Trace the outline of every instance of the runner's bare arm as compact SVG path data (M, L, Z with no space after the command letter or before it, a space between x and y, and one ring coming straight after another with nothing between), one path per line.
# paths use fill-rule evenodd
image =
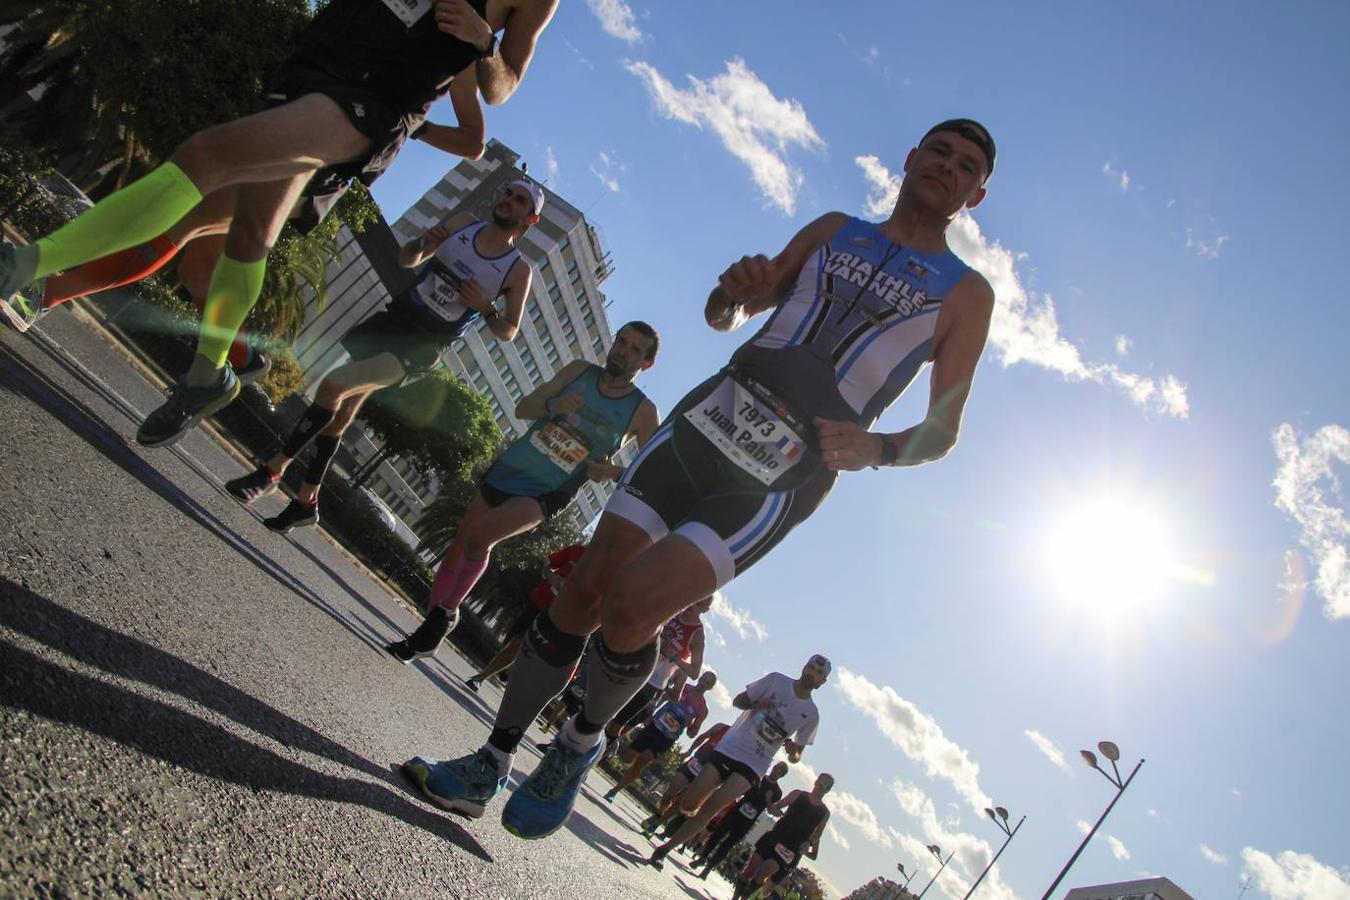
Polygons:
M488 323L488 327L499 340L510 341L517 335L523 312L524 303L528 295L532 274L531 267L527 264L516 264L512 269L503 287L505 298L505 309Z
M789 738L785 740L783 745L789 762L794 763L799 762L806 747Z
M557 407L571 405L568 398L559 397L561 390L582 373L589 364L584 359L577 359L568 363L550 379L522 398L516 407L515 414L518 419L529 420L541 418L552 411L546 407L549 401L558 398L558 403L554 407L560 412L565 413L569 410ZM580 405L580 396L577 397L576 407Z
M697 736L691 744L685 758L690 757L699 746L709 740L715 734L719 731L719 726L723 723L715 723Z
M775 816L781 816L782 814L798 796L806 793L799 789L795 789L775 803L771 804L768 808L770 813Z
M958 283L942 306L935 335L928 411L923 421L899 433L883 434L869 432L855 423L815 419L824 465L835 470L855 470L879 464L883 457L883 441L893 443L896 451L895 466L914 466L934 461L946 455L957 443L963 414L977 366L987 340L994 303L994 294L988 282L976 273L970 273Z
M830 212L818 218L800 230L773 260L761 255L744 257L730 266L719 278L705 305L705 319L710 327L719 331L731 331L761 312L774 308L784 300L806 260L836 232L848 218L844 213Z
M829 818L830 813L827 807L824 817L813 832L808 842L807 848L803 853L813 860L817 858L819 847L819 842Z
M417 239L402 247L399 254L399 264L406 268L414 268L432 256L442 243L457 231L475 220L470 213L461 211L453 213L425 232Z
M660 424L660 418L656 406L649 400L644 400L633 414L629 430L624 439L624 443L631 439L636 441L639 449L643 447ZM613 463L608 459L588 461L588 476L591 481L617 481L625 471L624 467Z
M704 632L700 629L692 636L690 644L690 658L689 662L676 658L674 661L678 669L690 680L695 680L701 675L705 647Z
M482 107L479 100L475 66L469 65L454 77L448 95L455 113L457 124L453 126L441 125L428 121L417 133L417 139L444 152L474 160L481 158L485 148L485 125Z
M505 102L518 88L533 57L539 36L549 23L557 8L557 0L525 0L508 14L497 55L476 62L479 84L484 100L490 105L498 105Z
M686 732L688 736L692 737L697 733L703 722L706 718L707 714L706 710L701 712L697 712L689 724Z

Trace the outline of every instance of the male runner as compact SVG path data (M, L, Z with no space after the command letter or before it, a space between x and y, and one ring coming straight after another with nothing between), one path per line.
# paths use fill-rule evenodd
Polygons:
M672 701L678 699L687 678L698 678L701 673L705 648L705 639L702 615L711 609L714 598L710 596L682 611L663 626L660 639L660 659L646 683L618 713L606 728L607 747L613 748L622 732L638 723L651 714L664 692Z
M513 623L508 632L508 639L501 649L482 670L465 680L466 686L476 693L483 682L510 667L514 661L529 626L537 615L546 610L552 603L560 586L585 551L585 546L581 544L572 544L548 555L542 569L544 580L531 591L532 604Z
M762 557L821 504L840 471L874 466L917 465L941 458L955 445L973 376L987 336L994 298L988 283L950 252L945 231L956 215L982 201L995 158L995 145L983 125L960 118L935 125L907 156L896 208L884 223L874 224L831 212L799 231L776 258L744 257L725 271L706 302L705 318L716 330L730 330L759 312L773 312L760 331L734 354L731 365L689 394L627 471L600 520L589 548L540 627L530 633L502 703L498 728L522 730L564 685L590 634L599 629L585 706L502 810L506 829L527 838L549 835L565 821L587 770L603 752L603 727L645 681L656 660L659 628L674 612L723 585ZM922 423L896 434L876 434L867 429L930 360L933 364L928 412ZM496 794L486 769L473 782L438 779L438 790L480 801Z
M458 620L458 608L486 569L492 548L502 540L533 529L564 508L587 480L614 480L624 471L608 460L629 438L643 446L658 425L656 408L633 383L635 377L654 363L659 343L656 331L646 323L633 320L618 330L603 367L579 359L566 364L554 377L521 399L515 410L516 418L535 421L523 436L508 446L483 476L478 492L465 514L434 578L426 619L412 635L386 646L389 653L404 663L433 653Z
M700 774L684 793L680 800L681 812L689 818L669 839L654 851L648 862L659 869L669 853L699 832L715 813L754 786L770 767L779 748L785 748L789 762L798 762L806 746L813 743L819 722L819 714L811 694L827 680L832 665L826 657L816 653L806 662L797 680L778 672L770 673L750 685L734 699L733 706L743 711Z
M238 196L237 185L212 193L165 233L145 243L91 261L38 282L22 295L15 295L11 303L0 303L0 312L22 333L55 307L77 298L133 283L159 271L182 251L177 276L194 300L199 313L204 308L213 271L220 260ZM409 135L446 152L471 159L480 158L485 146L485 126L473 69L467 69L451 83L448 94L458 122L454 127L425 122ZM354 164L323 169L313 177L287 219L301 234L308 235L321 223L353 181L358 179L369 188L392 160L382 158L358 170ZM262 378L272 366L269 354L258 343L240 334L231 344L227 360L242 386Z
M729 810L725 812L720 823L713 829L701 852L693 861L695 866L704 865L699 877L703 879L724 860L729 852L740 843L758 820L765 809L777 803L784 796L779 780L788 773L788 764L780 761L775 763L769 773L754 786Z
M701 673L696 683L685 685L678 699L669 700L659 708L630 744L623 758L627 768L613 788L603 796L611 803L619 793L633 783L654 760L667 752L684 731L692 738L697 733L708 712L705 694L716 684L716 674L710 670Z
M263 521L268 528L284 533L298 526L318 524L318 497L323 479L339 447L342 436L372 392L428 373L438 362L443 351L481 316L498 340L510 341L516 335L533 273L515 244L540 217L545 194L535 183L522 179L503 184L488 222L481 222L468 212L454 212L401 250L398 261L408 269L427 263L411 288L393 299L387 308L362 321L342 339L352 360L330 372L318 386L315 398L279 451L253 471L226 483L227 492L246 505L276 489L289 464L313 441L316 451L297 495L282 512ZM504 296L504 311L499 313L494 302Z
M803 855L816 859L821 836L831 813L822 798L833 787L834 779L829 773L822 773L817 778L811 792L796 790L771 807L771 813L782 816L769 831L755 844L754 851L736 882L733 900L741 900L756 891L767 895L798 865Z
M156 170L104 200L48 236L22 248L0 243L0 303L9 306L10 297L34 280L145 242L169 229L214 191L239 187L223 255L212 276L195 360L164 405L150 414L138 432L138 441L149 446L164 446L235 397L241 387L226 362L231 342L260 292L267 253L304 188L318 169L349 164L364 167L395 156L409 133L423 122L426 110L466 68L473 67L480 91L489 103L501 102L515 89L530 60L537 38L555 11L556 0L334 0L322 8L300 37L297 50L273 83L266 98L271 109L190 135ZM506 28L499 50L495 32Z
M696 737L690 746L684 760L672 776L658 805L657 812L643 821L639 828L644 835L651 836L662 825L662 837L667 837L680 827L686 818L678 813L678 800L708 762L720 741L731 728L727 723L715 723Z

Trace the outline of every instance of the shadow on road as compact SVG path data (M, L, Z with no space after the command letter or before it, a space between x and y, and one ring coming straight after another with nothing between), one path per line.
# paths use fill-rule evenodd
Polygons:
M362 806L406 822L491 863L492 857L464 830L446 818L410 803L401 790L393 790L387 770L378 771L381 783L324 774L242 738L212 722L121 687L73 671L6 642L0 641L0 705L84 729L179 767L243 787ZM180 661L179 675L197 671L199 685L212 678ZM165 688L191 697L177 686Z
M368 625L353 623L346 614L295 577L289 571L227 525L143 459L98 415L18 357L8 347L0 346L0 385L24 396L44 409L89 445L199 526L210 532L283 587L330 616L360 640L379 652L383 644L372 638ZM175 451L179 458L211 485L216 480L187 455Z
M597 826L584 816L573 810L566 823L566 828L598 853L610 860L626 868L645 865L648 854L643 852L631 844L617 838Z

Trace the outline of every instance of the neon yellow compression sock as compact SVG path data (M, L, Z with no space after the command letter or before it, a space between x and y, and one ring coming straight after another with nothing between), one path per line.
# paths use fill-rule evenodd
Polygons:
M214 362L217 368L225 364L232 344L239 330L261 293L266 267L266 259L250 262L240 262L222 254L214 270L203 312L197 354Z
M107 196L84 213L36 243L39 254L35 278L71 269L79 265L146 242L163 234L201 201L202 196L194 184L178 166L170 162L164 164L121 190Z

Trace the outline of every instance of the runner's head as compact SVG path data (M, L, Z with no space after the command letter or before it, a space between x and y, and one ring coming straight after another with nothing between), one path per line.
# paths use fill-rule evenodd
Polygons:
M832 668L832 665L828 658L820 654L814 654L803 667L800 680L812 688L817 688L825 683Z
M909 153L904 166L905 178L900 189L901 197L917 205L930 208L950 218L964 208L975 208L983 199L986 192L985 185L992 173L996 156L995 144L987 129L971 119L951 119L934 126Z
M834 779L832 775L828 773L822 773L816 778L812 792L818 799L826 793L834 786Z
M700 675L696 683L697 689L704 692L710 690L717 683L717 677L714 671L710 670L704 670Z
M770 780L777 781L786 775L789 770L788 764L780 760L774 764L767 776Z
M654 363L659 346L659 335L648 323L634 320L624 325L618 331L607 355L605 365L606 374L612 377L630 380L639 372L651 367Z
M544 205L544 193L538 185L524 179L517 179L504 184L498 189L492 211L492 220L495 225L508 231L515 237L520 237L532 225L538 222Z
M690 605L684 610L683 615L687 618L695 618L700 617L711 609L716 597L715 594L704 598Z

